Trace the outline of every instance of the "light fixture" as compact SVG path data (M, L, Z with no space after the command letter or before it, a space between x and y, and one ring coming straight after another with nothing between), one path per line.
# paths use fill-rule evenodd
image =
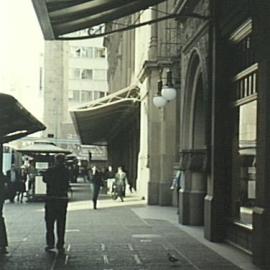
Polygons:
M157 95L153 98L153 102L155 106L159 108L163 107L170 101L175 99L177 94L176 90L173 86L172 81L172 73L169 69L167 72L166 83L167 84L163 85L162 79L159 80L158 83L158 88ZM162 69L160 73L160 79L161 77L162 71Z
M167 80L166 84L162 87L161 93L162 97L163 97L168 101L174 100L176 97L176 90L173 86L172 81L172 73L169 69L169 71L167 71Z
M167 101L168 100L164 98L161 94L162 88L162 86L163 84L161 79L159 82L158 80L158 89L157 94L153 99L153 101L154 105L158 108L164 107L166 105Z

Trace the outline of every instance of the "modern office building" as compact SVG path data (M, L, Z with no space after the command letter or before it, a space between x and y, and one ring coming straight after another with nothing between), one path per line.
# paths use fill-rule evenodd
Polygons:
M75 149L79 144L79 139L75 131L70 115L69 110L75 108L95 99L101 98L106 95L108 90L107 83L107 65L106 50L103 46L103 38L92 40L81 40L69 42L67 41L45 41L44 69L44 121L47 125L46 135L55 139L58 143L66 145ZM80 36L83 31L76 33L76 36Z

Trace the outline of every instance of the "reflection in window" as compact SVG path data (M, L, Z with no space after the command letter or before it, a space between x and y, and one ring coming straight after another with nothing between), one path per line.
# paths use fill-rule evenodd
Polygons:
M92 80L93 78L93 70L89 69L72 68L71 68L69 72L70 79L77 79L75 80L85 79Z
M81 79L92 79L93 77L93 73L91 69L83 69L81 73Z
M252 226L252 213L255 200L256 196L255 194L256 180L256 135L257 101L252 101L252 102L239 106L239 122L238 129L239 133L238 140L238 171L237 173L239 181L236 195L238 196L239 207L237 217L241 223Z
M105 58L106 54L105 56L105 48L95 48L95 57L98 58Z
M94 53L93 52L94 48L92 47L85 47L71 46L70 49L70 53L72 57L79 58L92 58L94 57Z
M105 58L106 54L106 51L104 47L98 48L100 47L94 47L76 46L71 46L70 49L70 54L72 57L79 58Z

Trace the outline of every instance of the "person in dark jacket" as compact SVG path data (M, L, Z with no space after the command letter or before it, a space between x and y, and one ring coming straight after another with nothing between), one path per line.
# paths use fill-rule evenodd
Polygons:
M16 164L12 164L11 167L11 169L6 172L8 181L8 188L9 199L13 204L18 188L18 184L20 181L20 174L18 170L15 165Z
M92 195L93 207L96 211L97 207L97 202L100 190L100 189L103 185L103 175L101 171L95 166L93 166L92 170L91 168L90 181L91 183L93 188L92 189Z
M46 236L46 240L47 244L45 250L48 251L54 248L55 244L54 226L55 222L57 226L57 242L56 247L60 253L65 253L64 244L65 231L66 219L67 208L68 202L69 178L69 174L68 169L64 166L65 156L61 154L57 154L55 158L55 166L47 170L44 174L43 180L46 184L47 187L45 207Z
M3 216L3 208L5 200L6 194L5 195L6 186L7 182L6 184L4 173L0 172L0 254L7 254L8 252L7 248L8 246L7 233L6 231L5 220Z

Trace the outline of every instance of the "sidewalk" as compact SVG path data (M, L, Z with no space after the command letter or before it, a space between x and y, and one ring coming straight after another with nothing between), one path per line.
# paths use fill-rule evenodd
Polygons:
M141 208L132 209L140 218L145 219L162 219L168 221L175 226L188 234L193 238L197 240L202 244L209 248L218 254L231 262L236 265L241 269L246 270L261 270L252 263L251 256L236 248L225 243L214 243L207 240L204 237L203 227L193 226L185 226L178 223L178 217L176 213L176 208L172 207L148 206Z
M72 269L85 270L165 270L171 269L192 270L253 270L249 257L234 249L224 244L213 244L203 239L201 229L177 225L176 208L146 206L144 202L134 195L128 195L123 204L120 200L114 201L108 196L102 195L98 203L98 210L93 210L89 194L88 185L77 185L74 189L72 201L69 203L66 233L66 242L67 254L59 257L56 252L48 253L44 252L45 243L44 238L44 212L42 203L5 204L5 213L8 230L10 255L6 257L0 257L0 270L43 270ZM168 260L168 252L179 260L174 263Z

